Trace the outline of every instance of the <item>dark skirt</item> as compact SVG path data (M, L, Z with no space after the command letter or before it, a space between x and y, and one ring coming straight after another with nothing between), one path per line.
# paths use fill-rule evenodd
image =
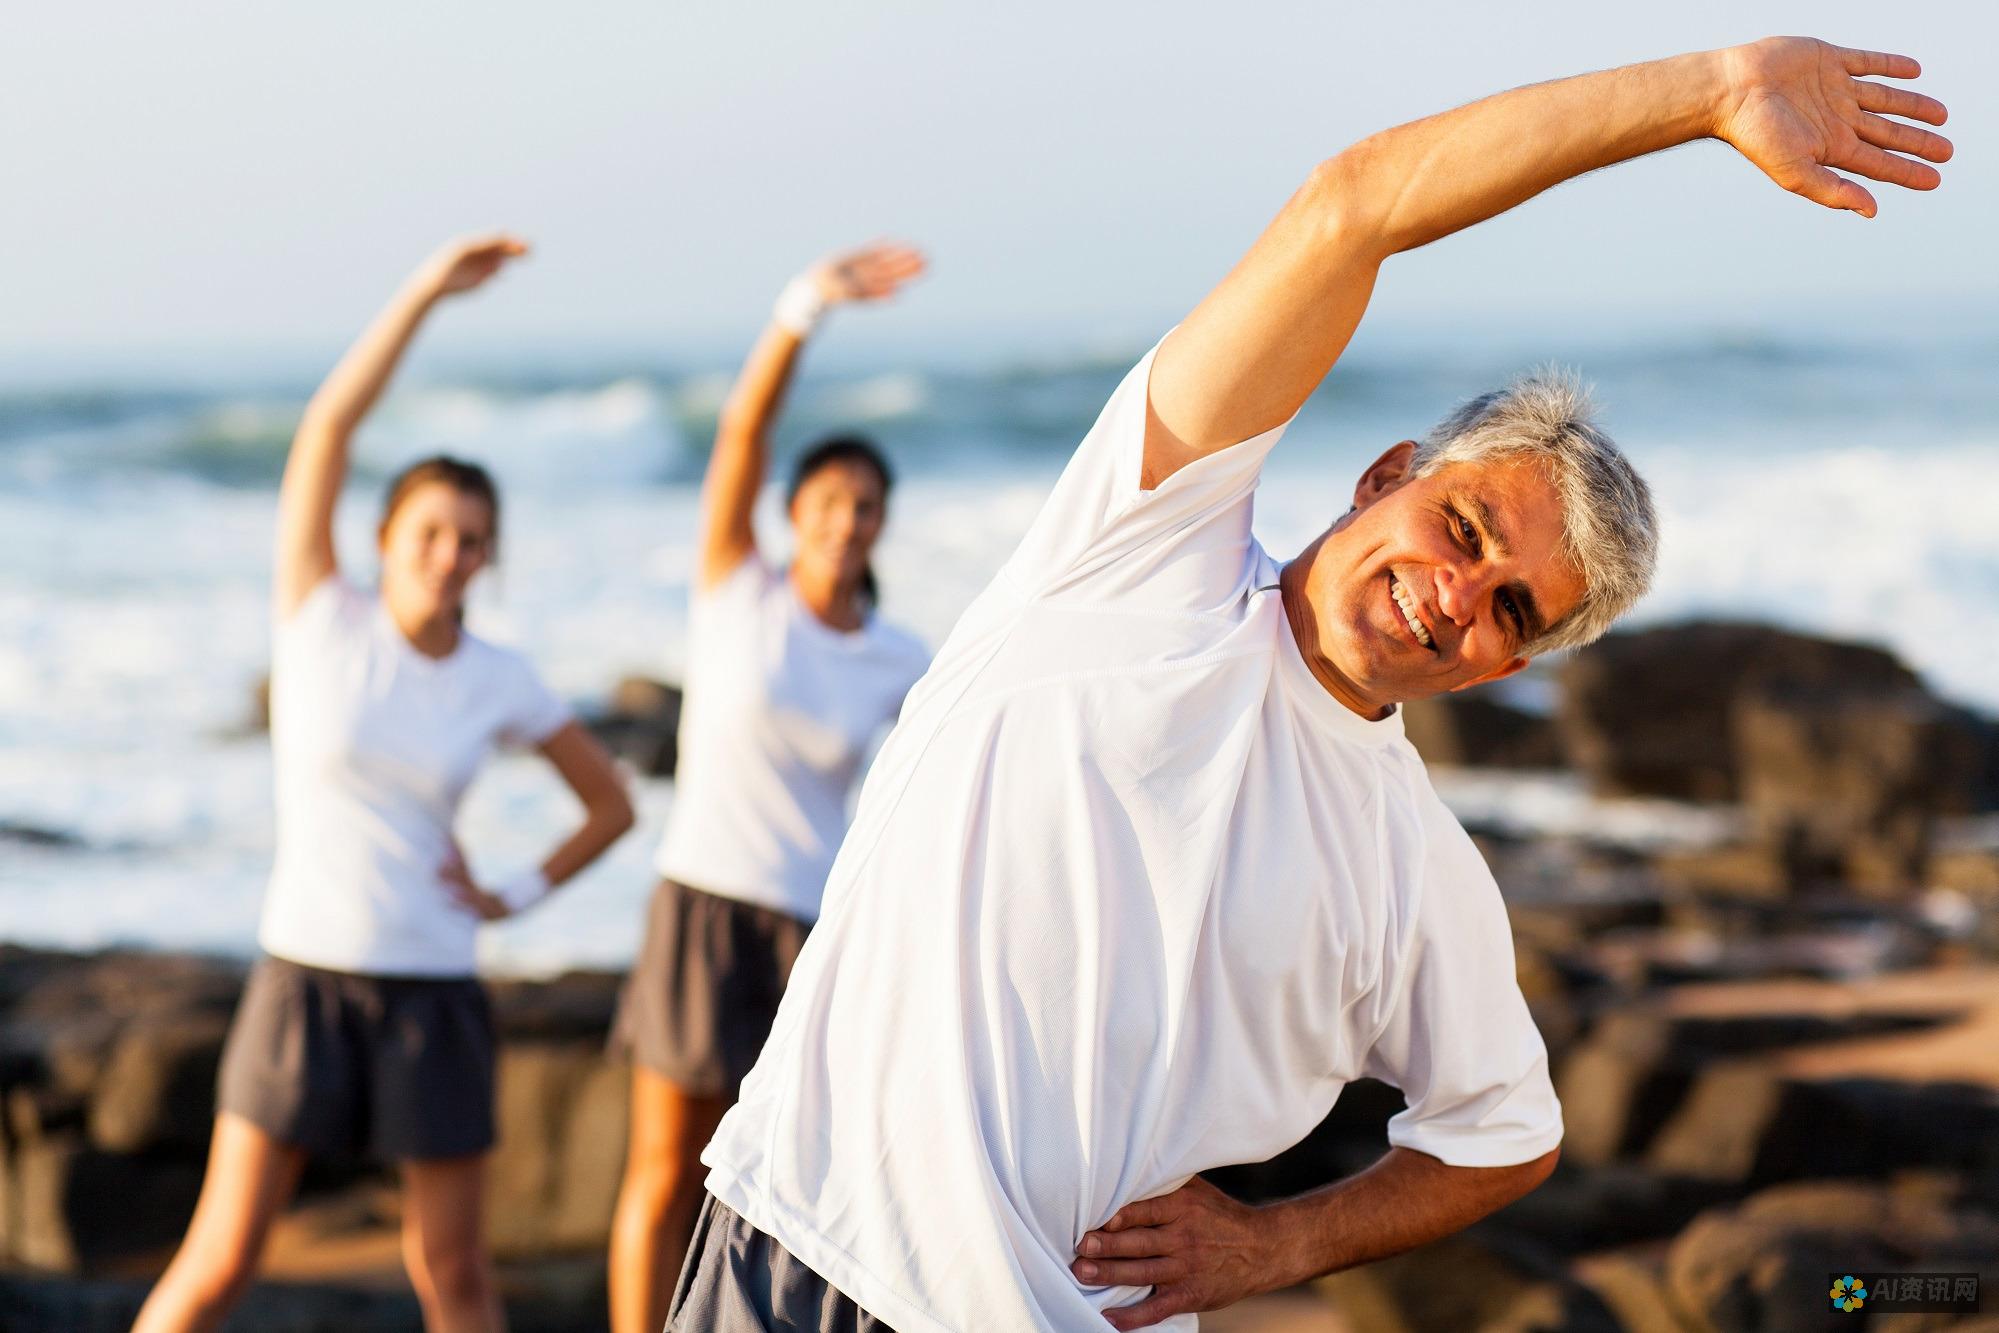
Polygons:
M640 955L623 989L612 1037L613 1048L692 1095L734 1098L768 1036L789 975L811 926L785 913L662 880L653 894Z
M266 956L254 968L230 1029L219 1072L218 1108L254 1123L281 1142L317 1153L370 1155L386 1160L448 1159L486 1152L495 1142L494 1100L496 1040L488 994L476 978L421 978L343 973Z

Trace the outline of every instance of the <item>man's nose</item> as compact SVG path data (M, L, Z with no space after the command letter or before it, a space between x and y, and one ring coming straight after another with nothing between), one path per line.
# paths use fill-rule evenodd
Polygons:
M1437 602L1440 612L1460 627L1468 626L1475 619L1480 600L1492 580L1482 572L1457 566L1444 566L1438 570L1435 579Z

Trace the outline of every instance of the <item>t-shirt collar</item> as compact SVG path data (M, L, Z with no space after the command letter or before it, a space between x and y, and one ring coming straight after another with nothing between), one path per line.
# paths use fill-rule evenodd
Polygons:
M1276 600L1277 633L1282 641L1278 649L1279 672L1288 691L1317 723L1342 739L1370 746L1388 745L1404 735L1403 710L1398 704L1384 719L1368 719L1353 711L1331 694L1312 671L1292 630L1290 620L1283 610L1281 588L1272 585L1265 593Z

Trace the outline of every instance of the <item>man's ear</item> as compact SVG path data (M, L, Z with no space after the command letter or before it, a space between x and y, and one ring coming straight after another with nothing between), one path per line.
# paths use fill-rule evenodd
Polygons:
M1522 656L1514 656L1485 674L1451 687L1450 692L1456 692L1468 689L1478 685L1504 679L1517 673L1529 665L1529 659Z
M1397 489L1409 479L1410 471L1417 445L1413 440L1403 440L1382 454L1361 476L1354 492L1353 505L1356 510L1365 509L1375 501Z

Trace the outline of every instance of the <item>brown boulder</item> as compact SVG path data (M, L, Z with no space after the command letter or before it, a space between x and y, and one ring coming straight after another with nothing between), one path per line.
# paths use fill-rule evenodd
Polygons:
M1564 1273L1558 1265L1528 1249L1512 1246L1481 1231L1454 1235L1400 1255L1322 1278L1315 1284L1354 1333L1428 1333L1432 1330L1478 1329L1485 1333L1618 1333L1621 1326L1597 1294Z
M1899 1189L1877 1185L1812 1182L1777 1187L1756 1194L1739 1206L1703 1213L1672 1245L1666 1265L1668 1297L1676 1313L1692 1328L1702 1330L1760 1329L1775 1333L1824 1329L1827 1320L1826 1277L1828 1272L1907 1271L1989 1271L1999 1263L1999 1219L1965 1204L1953 1191L1922 1183Z
M1716 802L1739 799L1742 787L1734 727L1735 703L1746 697L1820 688L1893 695L1921 688L1912 672L1883 649L1818 639L1752 623L1692 622L1641 631L1612 634L1574 655L1562 668L1558 723L1565 753L1599 794L1653 796Z
M1447 693L1403 705L1404 732L1427 763L1446 766L1544 769L1559 767L1563 758L1554 722L1475 693Z
M1666 1294L1665 1254L1658 1244L1585 1256L1574 1265L1575 1276L1602 1300L1627 1333L1687 1333L1687 1325L1672 1313Z
M501 1054L497 1100L499 1136L489 1175L487 1221L491 1244L499 1255L518 1255L596 1247L607 1241L628 1132L628 1068L607 1060L600 1040L508 1042Z
M1875 894L1902 894L1920 887L1939 814L1963 812L1973 804L1981 759L1975 718L1914 688L1870 691L1849 686L1779 689L1773 686L1737 699L1733 713L1733 737L1741 798L1764 844L1781 850L1793 884L1832 879Z
M124 1026L96 1082L90 1099L89 1131L92 1144L106 1152L133 1153L162 1148L202 1152L209 1142L215 1110L215 1086L222 1049L230 1021L228 1014L199 1011L182 1016L138 1020Z
M677 764L677 733L683 692L676 686L643 677L625 677L617 683L603 713L587 721L588 728L608 749L647 776L671 777Z

